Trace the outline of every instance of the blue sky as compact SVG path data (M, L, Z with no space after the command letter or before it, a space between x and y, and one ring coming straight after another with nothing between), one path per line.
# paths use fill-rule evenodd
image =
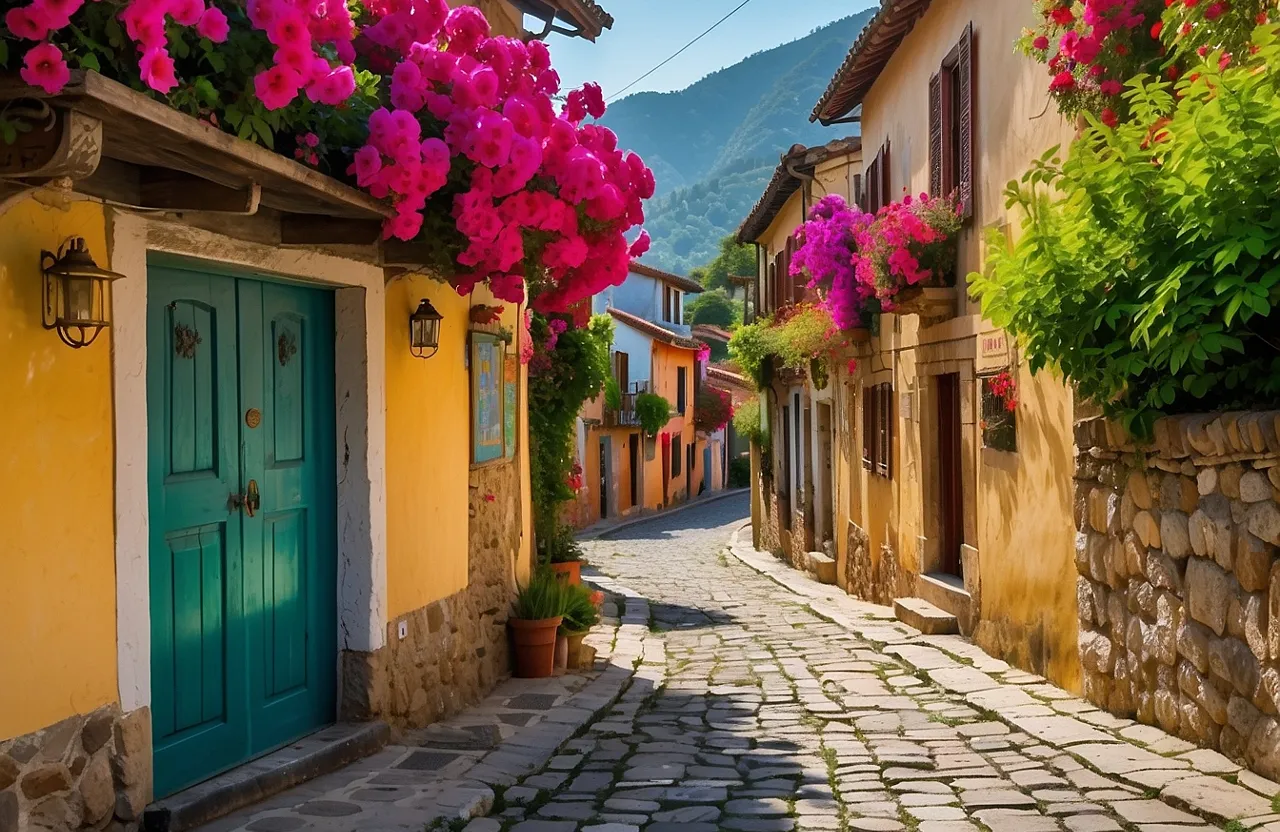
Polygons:
M742 0L597 0L616 19L612 31L605 31L596 43L552 34L547 41L566 90L593 80L599 82L609 97L661 62L738 5ZM734 64L749 55L802 37L820 26L878 4L875 0L752 0L745 7L679 57L627 93L646 90L667 91L683 89L711 72Z

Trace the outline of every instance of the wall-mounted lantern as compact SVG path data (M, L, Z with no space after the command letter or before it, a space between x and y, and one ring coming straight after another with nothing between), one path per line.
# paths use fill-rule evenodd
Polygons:
M56 329L62 341L73 348L84 347L93 342L101 331L110 325L110 283L125 275L101 268L94 262L83 237L70 237L59 249L56 255L48 251L41 251L41 263L44 285L44 304L42 322L45 329Z
M428 299L423 298L417 310L410 316L410 346L411 354L418 358L430 358L438 351L441 322L443 318L437 311Z

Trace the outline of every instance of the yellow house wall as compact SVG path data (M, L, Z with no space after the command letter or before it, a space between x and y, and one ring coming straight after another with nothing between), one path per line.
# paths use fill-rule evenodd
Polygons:
M38 254L41 249L55 250L69 235L83 236L99 265L108 266L103 212L97 205L75 204L68 212L53 211L29 199L0 216L0 390L4 390L0 429L5 450L0 456L0 582L4 592L0 615L0 739L21 735L117 700L112 405L109 329L88 347L73 351L40 324L42 286Z
M686 412L674 414L663 431L681 439L681 453L687 455L687 447L696 442L696 432L693 425L693 391L696 353L690 350L672 347L656 340L653 344L652 379L655 393L667 399L674 411L678 401L677 369L684 366L686 370ZM685 467L687 456L682 459L679 476L670 476L668 488L668 502L674 503L687 499ZM646 487L646 497L656 491L656 505L662 505L662 454L660 444L655 455L653 480L657 485ZM700 449L695 453L694 482L695 494L701 471Z
M976 383L965 384L966 512L965 542L979 549L981 597L980 621L975 636L982 646L1023 666L1036 667L1062 685L1079 690L1072 511L1072 407L1066 386L1046 372L1035 378L1019 368L1018 454L1007 454L981 449L977 416L981 401ZM891 193L918 193L929 189L927 83L972 20L975 30L975 217L960 239L960 275L982 268L982 238L987 228L1019 224L1006 213L1002 191L1006 182L1019 177L1046 148L1070 141L1073 131L1048 100L1043 68L1011 48L1023 28L1035 22L1035 11L1021 0L956 0L933 5L907 36L864 102L862 127L866 154L872 154L889 138ZM898 420L896 488L902 498L927 493L935 455L930 443L921 443L922 426L933 418L925 388L929 376L950 361L985 369L974 338L991 327L981 319L975 302L960 298L958 318L917 333L918 318L885 316L877 366L893 368L896 394L911 393L916 411L908 422ZM885 526L896 530L895 547L909 569L920 569L917 539L929 525L926 499L893 500L902 516L885 516L886 506L873 491L863 503L870 531Z
M518 333L518 313L513 304L501 304L479 288L472 298L461 297L446 284L418 275L396 278L387 287L386 307L387 489L387 562L389 619L395 619L465 588L468 580L470 433L470 378L466 364L469 307L481 304L504 305L503 325ZM443 316L439 351L427 360L415 358L408 351L408 318L425 296ZM524 534L517 563L520 576L527 575L531 541L527 478L527 418L522 412L518 445L524 481L522 488ZM525 400L524 373L522 368L521 408Z

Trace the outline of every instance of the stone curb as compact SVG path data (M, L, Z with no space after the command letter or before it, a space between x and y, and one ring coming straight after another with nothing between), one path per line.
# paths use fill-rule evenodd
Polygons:
M1030 699L1020 685L991 677L991 673L1013 671L1007 664L988 656L966 639L957 636L927 637L895 619L890 608L863 602L837 589L814 583L809 576L739 543L745 525L735 531L729 540L729 552L743 564L804 599L809 610L870 641L877 642L894 633L902 637L884 645L884 650L936 686L961 698L1014 730L1031 736L1093 770L1143 791L1158 790L1162 803L1193 812L1220 826L1237 820L1247 829L1280 832L1280 815L1270 809L1271 795L1280 794L1280 786L1243 769L1233 775L1247 785L1239 785L1216 773L1198 770L1179 750L1163 755L1120 736L1116 730L1064 714L1053 717L1028 718L1010 714L999 702L1001 692L1015 692ZM942 670L921 667L919 660L934 652L956 661L954 669ZM992 668L1002 666L1006 669L988 672L962 662L977 655L985 656ZM1091 733L1099 737L1054 742L1050 735L1075 729L1082 738ZM968 645L967 656L958 656L942 646ZM849 614L863 615L868 626L860 629ZM1141 726L1136 722L1112 718L1112 725ZM1202 754L1210 752L1187 745Z
M750 487L723 491L669 508L630 517L619 523L598 529L588 528L575 535L578 541L593 541L639 524L670 516L692 508L701 507L732 497L750 493Z

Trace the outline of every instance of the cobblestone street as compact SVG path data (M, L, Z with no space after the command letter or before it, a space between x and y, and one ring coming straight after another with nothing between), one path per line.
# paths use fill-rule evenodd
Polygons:
M1156 729L1114 718L1037 677L1009 668L956 637L924 637L890 619L888 611L827 593L832 618L852 616L841 624L819 615L799 596L728 553L727 544L746 514L746 497L735 497L630 527L586 546L593 567L650 600L651 629L663 638L645 646L645 662L664 660L665 674L643 700L631 695L554 758L538 789L521 786L506 790L504 817L473 821L473 829L513 829L517 832L693 832L810 829L1031 832L1042 830L1171 832L1224 827L1280 829L1271 801L1277 786L1242 770L1214 752L1199 750Z

